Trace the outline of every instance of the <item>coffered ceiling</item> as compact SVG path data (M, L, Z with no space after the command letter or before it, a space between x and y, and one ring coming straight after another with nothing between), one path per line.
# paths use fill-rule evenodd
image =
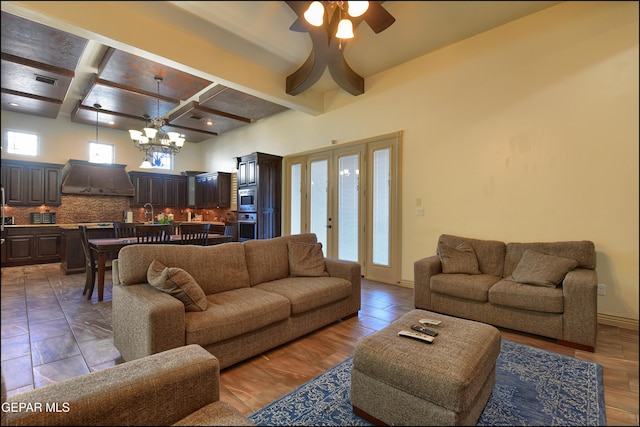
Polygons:
M305 94L294 97L285 93L285 79L305 61L312 48L309 34L289 30L298 17L284 1L236 2L232 1L118 2L22 2L2 1L2 109L54 119L68 114L72 122L94 125L98 119L100 125L125 130L144 127L146 117L155 118L159 114L169 121L168 129L184 133L188 141L199 142L292 108L303 111L314 93L322 95L340 89L327 73ZM356 37L344 47L344 56L354 70L365 78L435 50L558 3L538 1L512 2L435 2L387 1L382 4L397 21L378 35L365 25L356 27ZM169 22L184 34L196 35L220 49L220 63L207 64L213 70L220 69L221 78L209 69L195 69L172 60L155 60L135 42L122 43L109 38L117 29L112 26L127 26L126 18L137 14L160 24L151 31L162 31L162 22ZM108 7L121 9L120 20L109 21ZM255 71L255 87L246 75L249 64ZM159 96L156 76L161 77ZM63 9L74 4L74 9Z

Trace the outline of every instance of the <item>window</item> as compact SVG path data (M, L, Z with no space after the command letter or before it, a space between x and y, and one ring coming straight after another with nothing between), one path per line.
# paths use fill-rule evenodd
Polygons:
M108 144L95 142L90 142L89 147L89 162L96 163L103 163L110 164L114 163L114 147L112 144Z
M8 130L6 139L7 141L7 152L11 154L33 156L39 156L39 135L34 133Z
M153 152L151 162L152 168L161 169L172 170L172 159L173 157L171 153Z

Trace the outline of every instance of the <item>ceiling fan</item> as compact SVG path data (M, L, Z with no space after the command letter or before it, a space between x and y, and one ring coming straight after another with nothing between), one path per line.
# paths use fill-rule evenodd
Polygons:
M298 32L308 32L312 40L313 48L304 64L286 79L286 94L297 95L315 84L322 75L326 66L331 74L338 85L351 94L358 95L364 93L364 79L353 70L344 59L342 47L346 40L336 35L342 20L347 14L347 2L339 1L324 1L320 2L298 1L286 1L287 5L295 12L298 17L290 27L290 30ZM347 17L355 28L363 19L376 34L383 31L395 22L395 18L381 6L383 1L369 1L365 12L357 17ZM324 7L321 25L313 25L305 18L305 14L312 3L319 3Z

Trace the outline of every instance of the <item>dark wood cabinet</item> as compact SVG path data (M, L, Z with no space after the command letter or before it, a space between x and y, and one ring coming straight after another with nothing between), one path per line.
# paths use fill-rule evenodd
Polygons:
M196 175L195 197L196 207L201 208L226 208L230 207L231 201L231 174L227 172L213 172Z
M147 202L155 206L170 207L185 207L187 194L186 181L186 177L179 175L174 175L138 172L130 172L129 175L134 186L135 192L133 203L134 206L144 206Z
M61 203L61 177L63 165L45 163L10 160L2 160L2 185L5 189L5 203L8 205L37 206L43 205L52 206L59 206Z
M241 157L238 163L238 189L252 187L256 188L256 238L265 239L280 236L281 230L282 156L256 152L249 155Z
M64 273L68 275L70 274L81 273L85 271L85 260L80 231L78 228L61 228L61 252L60 256L61 268ZM109 227L97 229L91 229L91 238L105 238L114 237L114 229ZM112 254L111 259L116 258L118 254Z
M5 242L3 246L4 253L3 265L8 266L26 265L61 261L61 232L59 227L51 226L39 226L35 227L5 227Z
M185 177L186 183L186 206L193 208L197 206L196 201L196 191L197 175L205 173L204 171L185 171L181 173Z
M243 187L256 185L257 181L257 173L256 169L257 165L257 155L249 155L241 157L238 163L238 187Z

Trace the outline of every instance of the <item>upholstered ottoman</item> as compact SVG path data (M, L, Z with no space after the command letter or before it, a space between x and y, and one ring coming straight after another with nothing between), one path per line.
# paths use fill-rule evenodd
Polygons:
M485 324L421 310L413 310L392 323L387 327L358 341L356 345L351 376L351 401L356 414L376 424L399 425L475 425L481 414L492 392L495 382L495 366L501 345L501 335L495 327ZM428 327L439 333L430 344L398 336L399 331L408 330L422 318L441 320L440 326Z

